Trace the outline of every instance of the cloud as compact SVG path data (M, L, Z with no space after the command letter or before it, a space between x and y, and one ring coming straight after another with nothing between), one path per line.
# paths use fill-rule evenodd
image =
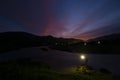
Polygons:
M74 38L80 38L84 40L85 40L97 37L105 35L107 35L115 33L119 33L120 31L120 23L115 23L107 26L99 27L95 29L89 31L81 34L75 35Z
M5 26L7 31L10 30L23 30L27 32L33 33L39 35L52 35L58 37L70 37L86 39L93 37L100 36L98 35L103 35L108 33L112 33L118 31L119 27L117 23L116 24L118 18L119 21L120 17L120 12L119 7L120 7L119 3L120 1L116 0L86 0L88 1L80 0L6 0L4 1L0 1L0 15L9 19L9 21L5 20L4 22L5 22L4 26ZM11 27L6 26L6 25L8 22L12 23ZM5 28L4 29L2 25L0 31L5 31ZM111 26L112 24L116 25L116 27ZM10 22L10 21L14 21L15 23ZM18 26L18 25L22 25L23 26ZM76 25L78 26L73 26ZM17 22L17 26L16 24Z

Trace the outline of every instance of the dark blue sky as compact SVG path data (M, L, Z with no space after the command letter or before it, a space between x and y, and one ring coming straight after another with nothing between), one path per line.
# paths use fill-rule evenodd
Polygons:
M84 40L100 36L109 34L116 33L120 32L120 0L3 0L5 1L0 1L0 32L11 31L24 31L32 33L39 35L52 35L58 37L69 37L81 39L85 39Z

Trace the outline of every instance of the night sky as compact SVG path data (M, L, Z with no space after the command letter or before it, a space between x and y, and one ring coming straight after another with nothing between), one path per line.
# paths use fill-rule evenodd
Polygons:
M51 35L57 37L73 38L84 39L84 40L110 34L120 32L120 0L1 0L0 3L0 32L11 31L23 31L36 34L41 36L46 35Z

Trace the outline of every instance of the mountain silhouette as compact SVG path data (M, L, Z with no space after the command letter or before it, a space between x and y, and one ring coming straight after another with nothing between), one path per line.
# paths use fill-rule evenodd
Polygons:
M120 33L115 33L113 34L107 35L99 37L92 39L88 40L88 41L92 41L105 40L109 40L107 41L114 40L120 40Z
M17 49L22 48L29 47L44 46L49 46L59 44L66 44L70 43L73 44L71 43L81 42L82 40L73 39L69 38L58 38L48 35L50 36L37 36L33 34L25 32L3 32L5 33L0 33L0 52L4 52Z

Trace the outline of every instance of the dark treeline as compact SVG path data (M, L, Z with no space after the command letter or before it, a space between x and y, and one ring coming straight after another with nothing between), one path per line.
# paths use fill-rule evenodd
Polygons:
M85 42L81 40L69 38L57 38L50 36L37 36L29 33L23 32L3 32L5 33L0 33L0 51L1 53L22 48L31 47L48 46L51 48L59 50L67 51L72 52L77 52L94 53L120 53L120 34L114 34L107 36L105 36L94 39L89 40Z

